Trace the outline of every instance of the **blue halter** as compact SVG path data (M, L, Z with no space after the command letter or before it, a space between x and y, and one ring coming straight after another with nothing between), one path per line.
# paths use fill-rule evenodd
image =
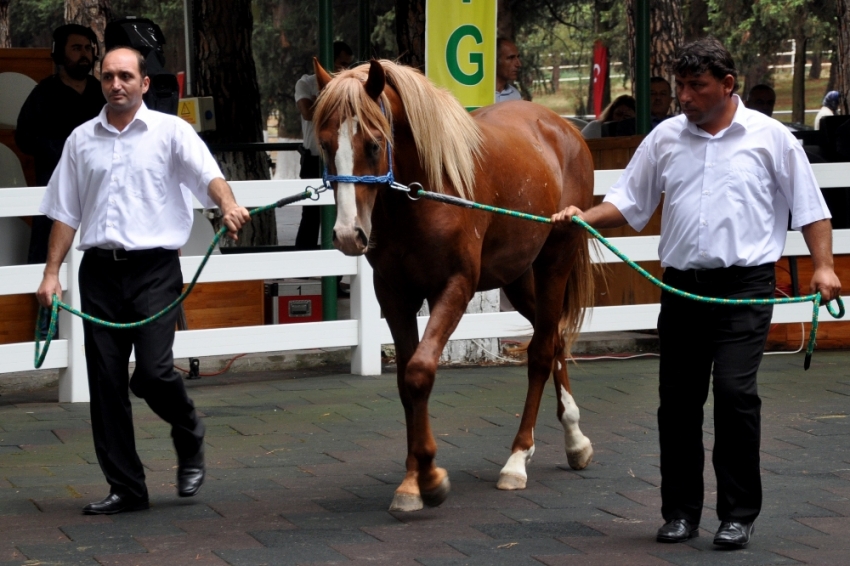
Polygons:
M391 145L388 141L387 146L388 172L384 175L379 176L369 175L360 176L348 175L330 175L328 172L327 163L324 163L323 180L323 185L330 189L330 182L354 183L377 184L387 184L394 188L402 188L395 181L393 173L393 165ZM382 113L386 116L383 101L380 104Z

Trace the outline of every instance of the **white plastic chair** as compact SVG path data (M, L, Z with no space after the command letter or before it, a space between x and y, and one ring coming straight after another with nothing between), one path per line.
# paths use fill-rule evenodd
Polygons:
M33 79L23 74L12 72L0 73L0 127L15 128L17 124L17 120L20 110L30 93L37 84Z
M0 188L23 187L27 186L20 160L12 150L4 144L0 144Z

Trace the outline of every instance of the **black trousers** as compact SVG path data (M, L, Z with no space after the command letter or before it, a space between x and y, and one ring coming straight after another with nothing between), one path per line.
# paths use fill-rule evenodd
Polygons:
M318 249L318 242L321 220L321 209L317 206L303 206L301 220L296 237L295 246L295 250L313 250ZM321 161L318 156L313 156L308 153L302 153L301 158L300 178L305 179L322 178Z
M701 517L704 487L703 407L707 399L710 379L713 373L715 439L712 458L717 481L717 516L722 521L752 522L758 515L763 504L759 462L761 401L757 389L757 372L762 359L773 310L772 305L752 306L713 305L694 301L663 292L658 326L661 349L658 422L660 439L662 515L665 521L685 519L698 525ZM728 298L772 298L775 286L774 263L755 267L733 267L721 269L680 271L667 268L663 280L675 288L701 295Z
M84 322L85 349L91 402L90 407L95 450L100 465L113 493L129 494L139 497L147 496L144 469L135 447L132 411L128 389L144 400L156 414L172 426L171 434L179 461L186 464L201 463L205 427L186 392L181 376L174 371L172 351L177 313L176 309L154 322L139 328L118 330ZM128 253L128 259L117 261L110 257L87 250L81 263L79 278L83 311L99 318L117 322L134 322L154 315L177 298L183 286L177 251L167 250L145 251L149 253ZM129 356L135 347L136 368L131 378L128 370Z

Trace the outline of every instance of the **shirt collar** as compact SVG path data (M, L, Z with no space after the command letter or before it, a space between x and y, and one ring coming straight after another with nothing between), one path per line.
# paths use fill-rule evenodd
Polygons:
M736 94L732 94L732 99L736 105L736 110L731 121L730 125L713 136L711 136L706 132L690 121L686 119L686 130L693 134L702 137L721 137L726 135L726 132L740 128L747 130L753 111L745 107L740 97Z
M143 101L133 119L123 131L127 131L127 129L133 127L133 124L137 121L143 124L149 130L156 117L153 111L147 108L147 107ZM108 131L117 133L117 129L108 123L107 116L107 110L108 106L106 103L98 116L98 119L101 127Z

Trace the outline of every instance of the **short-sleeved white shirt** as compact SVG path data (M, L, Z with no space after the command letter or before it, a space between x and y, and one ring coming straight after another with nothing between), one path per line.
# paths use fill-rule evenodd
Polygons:
M307 75L305 74L297 81L295 89L295 99L296 103L302 99L309 99L313 102L318 95L319 90L317 80L315 74ZM312 156L320 156L317 141L315 137L313 122L305 119L301 116L301 121L303 141L302 145L311 152Z
M831 217L803 149L787 128L775 120L745 107L737 95L732 95L737 107L731 126L712 136L688 121L684 115L672 117L660 123L642 142L623 174L606 196L605 201L614 205L638 232L646 225L664 193L659 257L662 266L680 269L704 269L733 266L753 266L778 261L784 248L790 210L794 229Z
M106 121L106 106L98 116L76 128L66 142L60 161L51 178L39 209L41 213L80 231L80 251L95 247L132 250L157 248L178 249L188 241L193 219L193 193L204 207L216 206L208 194L209 183L216 178L223 178L221 171L205 144L188 123L178 117L148 110L143 103L132 121L120 132Z

